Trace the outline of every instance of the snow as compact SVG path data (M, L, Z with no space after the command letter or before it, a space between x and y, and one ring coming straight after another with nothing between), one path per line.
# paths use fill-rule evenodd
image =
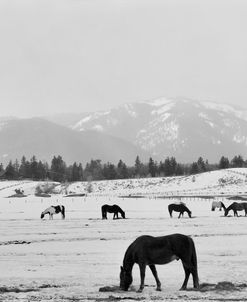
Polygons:
M168 99L164 97L159 97L161 98L157 98L152 100L144 101L141 102L144 103L148 104L152 106L158 107L169 104L170 103L174 101L172 99Z
M168 112L166 111L170 111L175 105L175 103L174 102L171 102L166 104L161 104L163 105L159 107L158 106L155 102L155 106L157 106L158 108L159 109L152 110L151 113L153 115L163 115L163 114Z
M232 202L226 199L226 195L246 194L247 168L240 168L209 172L193 176L162 178L155 178L92 182L94 192L83 197L63 197L65 189L82 194L87 184L79 182L57 187L58 194L53 194L51 198L34 197L33 193L39 182L23 181L0 181L0 227L1 231L0 246L0 266L1 272L0 301L116 301L121 299L143 301L225 301L246 301L247 287L246 267L247 263L247 244L246 217L233 217L224 217L223 211L211 211L212 200L222 200L227 206ZM181 233L191 236L194 240L197 252L200 283L218 284L220 282L233 282L233 290L224 289L199 291L179 291L184 277L181 261L174 261L166 265L158 265L157 269L162 285L162 292L155 292L155 280L147 267L145 282L146 286L143 293L136 293L140 280L138 268L135 264L133 271L133 284L128 292L98 292L101 286L119 286L119 272L126 249L136 237L145 234L156 236L166 235L174 233ZM108 220L102 220L100 208L105 203L118 205L125 210L127 219L112 220L112 214L108 214ZM167 209L168 203L184 201L192 213L192 219L188 218L185 213L184 218L177 219L177 214L170 218ZM63 204L66 209L66 219L62 220L60 214L54 216L54 220L40 219L40 213L49 205ZM20 187L30 195L24 198L4 198ZM129 194L142 194L144 198L117 197ZM187 287L192 288L191 278ZM10 292L3 292L5 287ZM204 199L205 194L210 198ZM19 289L17 293L12 289Z
M243 144L247 145L247 137L243 135L237 134L236 133L233 137L233 140L238 143L245 143Z
M247 111L242 108L240 109L239 110L230 105L225 104L221 104L207 101L202 101L204 102L199 102L203 105L202 106L208 109L215 110L227 113L232 113L237 117L246 121L247 121Z
M97 124L93 126L92 129L99 131L103 131L104 129L102 125Z
M133 104L127 103L129 104L125 104L123 105L125 109L131 117L135 118L139 115L134 111L133 106Z
M152 120L148 125L146 132L142 131L137 133L137 143L145 150L152 150L156 145L161 144L167 141L169 141L173 142L174 147L175 146L179 143L177 140L179 133L179 124L175 121L172 120L168 122L164 122L163 117L164 119L163 115L158 119ZM159 122L161 118L162 122Z

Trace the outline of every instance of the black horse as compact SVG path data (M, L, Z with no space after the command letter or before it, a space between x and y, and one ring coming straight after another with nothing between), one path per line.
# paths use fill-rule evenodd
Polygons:
M120 289L127 291L133 280L132 275L132 268L136 262L139 266L140 270L141 282L138 292L142 292L144 286L145 270L147 265L149 266L156 281L158 291L161 291L161 284L156 269L155 264L166 264L176 259L177 260L181 259L185 273L185 278L181 288L182 290L186 289L190 273L193 277L193 284L194 288L199 288L199 283L197 267L197 259L196 252L193 240L188 236L180 234L174 234L160 237L154 237L146 235L138 237L127 249L123 260L123 266L121 266L120 277Z
M238 217L238 213L236 212L244 210L245 212L245 216L247 216L247 203L245 202L241 203L233 202L231 205L226 208L224 208L225 212L225 216L227 216L230 210L233 210L234 213L235 214L233 215Z
M173 211L178 212L180 212L179 216L177 217L180 218L182 214L183 217L184 212L187 212L189 217L191 218L191 214L192 212L182 203L178 204L170 204L168 205L168 209L170 216L171 217L172 217L172 213Z
M125 219L125 212L117 205L116 204L112 205L111 205L106 204L101 207L102 217L102 219L107 219L107 212L110 213L114 213L113 218L114 219L118 219L118 213L120 213L123 219L124 217Z

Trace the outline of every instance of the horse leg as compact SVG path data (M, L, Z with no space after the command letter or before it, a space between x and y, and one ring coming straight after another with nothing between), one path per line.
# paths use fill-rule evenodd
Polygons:
M157 286L156 290L159 291L161 291L161 283L158 277L157 271L155 265L151 264L153 265L149 265L149 266L156 281Z
M188 280L190 275L191 271L188 267L183 261L182 264L183 262L183 266L185 273L185 277L184 281L180 290L185 290L187 287Z
M178 218L180 218L182 213L183 212L180 212Z
M170 216L172 219L172 211L169 211Z
M140 273L140 277L141 281L139 290L138 291L138 292L142 292L144 288L144 282L145 276L146 264L142 263L139 263Z
M191 269L191 273L193 278L193 287L195 288L199 288L199 280L198 275L197 268L194 267Z

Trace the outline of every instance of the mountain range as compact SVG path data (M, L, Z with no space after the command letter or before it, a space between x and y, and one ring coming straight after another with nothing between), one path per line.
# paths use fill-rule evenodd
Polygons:
M35 154L38 159L50 161L53 156L60 154L68 164L76 161L84 164L92 159L101 159L103 163L109 161L115 163L120 159L131 165L138 154L143 161L147 161L150 156L157 160L163 160L168 156L173 156L180 162L189 162L196 161L200 155L211 162L218 162L222 155L229 157L229 159L238 154L245 156L247 149L247 109L241 108L235 106L204 101L197 101L186 99L175 99L159 98L154 100L123 104L106 111L83 113L56 115L41 118L21 119L11 117L7 118L0 118L0 161L5 162L11 159L20 158L23 154L28 158Z

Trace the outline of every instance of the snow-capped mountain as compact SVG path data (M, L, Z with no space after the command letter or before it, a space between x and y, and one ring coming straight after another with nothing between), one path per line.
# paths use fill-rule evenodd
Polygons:
M240 154L246 159L247 149L247 109L239 108L234 106L204 101L195 101L187 99L172 99L160 98L153 100L124 104L110 110L90 113L54 115L45 119L37 118L30 119L0 118L0 162L6 163L10 160L20 159L23 154L28 158L35 154L38 159L50 161L54 155L62 155L65 161L71 164L75 161L85 163L93 159L101 159L103 163L109 161L115 163L120 159L133 166L137 154L145 163L151 155L155 160L163 160L168 156L175 156L177 161L185 163L195 161L201 156L213 163L218 162L222 154L230 159Z
M84 115L83 118L70 127L73 129L82 132L88 130L95 130L99 132L121 138L133 143L158 160L163 159L168 156L175 156L177 160L184 162L190 162L196 160L200 156L212 162L218 161L222 155L227 156L231 159L235 155L240 154L245 155L247 151L247 110L230 105L215 103L207 101L195 101L187 99L172 99L160 98L154 100L125 104L104 112L95 112Z

